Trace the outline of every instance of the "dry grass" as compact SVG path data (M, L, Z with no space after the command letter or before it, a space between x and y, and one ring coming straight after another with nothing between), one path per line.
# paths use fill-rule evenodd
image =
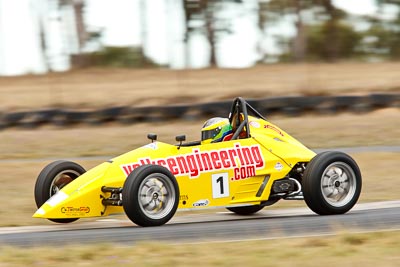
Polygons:
M97 266L102 265L125 266L189 266L193 265L210 266L282 266L335 267L339 264L344 267L349 266L376 267L374 266L391 267L398 266L400 255L398 251L400 244L400 231L395 232L360 234L351 234L345 233L330 237L320 237L238 242L190 244L171 244L148 242L130 246L123 246L104 244L60 247L50 247L30 248L22 250L16 248L6 247L0 248L0 266L80 266Z
M363 186L360 198L360 202L367 202L387 200L399 200L400 185L398 178L397 164L400 160L400 153L353 153L352 155L359 165L363 176Z
M0 111L63 106L78 108L89 108L119 105L147 106L149 105L206 102L224 99L231 99L239 95L248 98L266 97L287 95L342 94L356 94L372 92L394 91L399 92L400 84L400 63L377 63L373 64L357 63L342 63L340 64L296 64L260 65L250 69L220 69L188 70L180 71L149 69L91 69L41 76L33 76L6 78L0 78Z
M30 162L8 163L0 163L0 169L3 171L0 179L3 186L0 189L0 194L5 198L5 204L0 206L0 218L1 216L0 226L13 226L30 225L48 223L50 223L44 220L39 220L31 218L36 209L34 197L34 187L37 177L44 166L52 161L41 161L39 162ZM81 164L87 168L93 167L102 161L82 161Z

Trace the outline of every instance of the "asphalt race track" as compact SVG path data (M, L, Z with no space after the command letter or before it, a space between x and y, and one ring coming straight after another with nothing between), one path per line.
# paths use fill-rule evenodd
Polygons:
M101 242L108 243L133 244L139 241L147 241L173 243L222 242L254 239L258 240L288 237L326 235L347 232L364 232L373 231L400 230L400 201L388 201L372 203L358 204L348 213L344 215L319 216L314 214L307 208L285 209L270 209L266 208L253 216L240 216L227 212L193 213L179 213L165 226L144 228L139 227L124 219L105 219L92 222L79 221L74 223L61 225L20 227L8 227L0 228L0 245L32 246L41 245L62 245L80 243L97 243Z

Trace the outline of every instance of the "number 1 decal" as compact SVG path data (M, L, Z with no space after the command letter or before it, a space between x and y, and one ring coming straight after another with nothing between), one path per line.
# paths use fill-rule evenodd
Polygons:
M219 198L228 197L229 195L229 190L228 173L221 173L217 174L213 174L212 177L212 184L213 198Z

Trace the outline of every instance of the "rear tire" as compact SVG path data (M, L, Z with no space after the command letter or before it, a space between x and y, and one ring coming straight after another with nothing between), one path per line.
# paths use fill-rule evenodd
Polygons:
M157 165L143 165L133 170L127 178L123 186L122 197L123 207L126 214L131 221L136 224L142 226L159 226L168 222L173 216L177 209L179 201L179 188L176 180L172 173L164 167Z
M259 211L264 208L264 206L258 205L254 205L252 206L234 207L230 207L226 208L226 209L239 215L250 215L255 213Z
M303 178L303 192L305 201L310 209L316 213L322 215L343 214L349 211L356 203L360 195L362 184L361 174L357 163L348 155L341 152L329 151L316 155L307 166Z
M39 175L36 181L34 192L35 201L38 208L40 208L48 199L54 195L61 189L81 175L86 172L84 168L78 164L70 161L59 160L51 163L44 168ZM69 223L78 220L78 218L69 218L67 219L48 219L51 221L58 223Z

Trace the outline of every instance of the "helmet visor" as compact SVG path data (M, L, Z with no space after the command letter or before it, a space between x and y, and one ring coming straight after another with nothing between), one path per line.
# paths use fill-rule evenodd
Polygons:
M204 140L213 139L221 132L221 127L216 127L218 128L207 130L203 130L201 133L201 138L204 142Z

